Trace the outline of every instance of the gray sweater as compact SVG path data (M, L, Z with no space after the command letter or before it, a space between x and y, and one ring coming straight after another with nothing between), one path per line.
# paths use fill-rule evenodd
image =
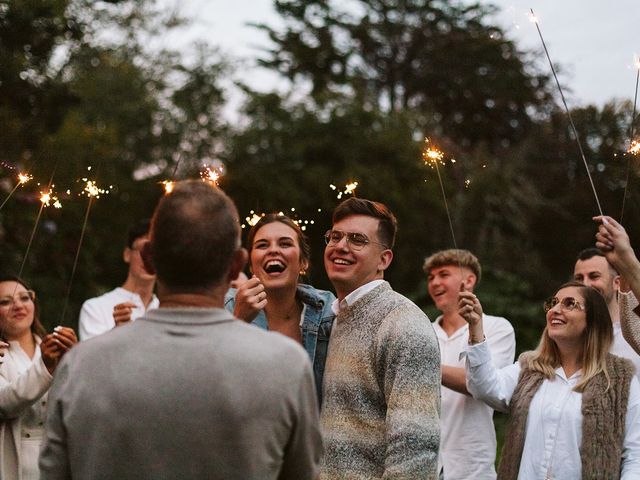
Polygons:
M340 312L336 319L330 340L324 380L324 401L320 419L326 449L320 479L436 479L439 442L440 386L440 357L438 343L429 319L415 304L396 292L385 282Z
M135 322L79 344L67 353L57 370L49 398L46 436L39 462L43 479L124 479L315 480L322 450L313 377L308 355L297 343L277 333L268 333L235 319L224 309L161 309L148 312Z

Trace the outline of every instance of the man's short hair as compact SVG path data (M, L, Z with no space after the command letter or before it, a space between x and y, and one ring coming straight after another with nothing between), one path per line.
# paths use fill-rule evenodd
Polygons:
M176 183L174 190L160 200L153 217L151 227L151 259L157 273L158 280L172 292L189 292L216 286L222 282L229 269L234 254L240 247L240 229L237 210L231 199L220 189L206 182L194 180Z
M128 231L128 237L127 244L128 248L133 248L133 244L138 238L145 237L149 232L151 222L149 218L139 220L130 227Z
M395 243L395 239L397 231L397 221L395 216L387 206L381 203L355 197L351 197L338 205L334 210L332 220L334 224L347 217L354 215L361 215L373 217L379 220L378 235L380 240L387 248L392 249Z
M426 258L423 265L423 270L427 276L429 275L432 269L445 266L458 266L462 268L466 268L473 272L476 277L476 284L479 283L481 276L481 266L477 257L467 250L461 249L449 249L447 250L439 251Z
M576 261L585 261L597 256L601 257L606 258L602 251L595 247L589 247L579 252L577 256ZM614 276L618 275L617 271L609 262L608 264L610 269Z

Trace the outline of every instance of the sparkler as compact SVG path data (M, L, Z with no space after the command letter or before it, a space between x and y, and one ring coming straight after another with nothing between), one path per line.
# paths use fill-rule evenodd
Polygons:
M62 208L62 205L58 198L55 194L53 190L54 185L51 185L49 189L45 192L40 191L40 201L43 207L48 207L52 206L57 209Z
M342 199L342 197L346 195L350 195L355 196L355 192L359 184L356 180L345 185L344 190L340 190L337 195L337 199ZM336 185L330 184L329 186L332 190L336 191L337 189Z
M80 194L87 196L88 200L78 245L68 285L61 317L62 321L64 322L65 317L71 292L71 290L77 267L79 257L87 227L89 215L94 201L100 198L101 195L110 193L110 189L103 189L98 186L95 180L91 180L87 178L81 178L85 185ZM91 170L90 166L87 170Z
M162 184L165 191L165 194L168 194L172 192L174 188L175 184L175 182L169 180L165 180L159 183L161 183Z
M580 140L569 109L564 96L562 88L560 84L545 42L540 29L538 20L535 16L533 9L530 9L530 21L535 24L540 39L551 69L552 73L557 85L563 104L569 120L572 131L574 135L587 173L594 195L600 215L603 216L603 212L600 203L586 159Z
M638 91L638 86L640 79L640 58L636 57L634 62L636 70L636 79L633 110L630 125L630 140L631 142L629 150L626 152L636 156L640 148L640 143L636 140L634 140L634 132ZM623 199L620 218L620 222L622 222L626 202L627 192L629 182L631 165L631 157L629 157L627 163L625 186L623 195Z
M219 185L219 181L223 174L221 170L215 169L210 168L212 167L204 167L204 170L200 171L200 176L203 181L209 182L217 186Z
M428 137L425 137L424 146L422 153L422 157L426 165L433 167L435 167L440 185L446 212L452 237L454 248L458 249L456 240L452 221L445 191L438 164L443 163L444 153L433 145L431 141Z
M0 206L0 211L18 188L19 187L24 185L30 181L33 177L29 174L20 172L17 177L18 181L14 188L13 188Z
M287 214L282 211L277 212L277 215L286 216L290 218L302 231L306 231L306 230L310 225L314 225L315 221L312 219L302 219L297 216L295 206L290 209L291 214ZM266 214L262 213L258 214L253 210L251 210L245 220L246 223L243 223L241 226L244 230L247 226L252 227L258 223ZM322 211L319 208L318 211Z

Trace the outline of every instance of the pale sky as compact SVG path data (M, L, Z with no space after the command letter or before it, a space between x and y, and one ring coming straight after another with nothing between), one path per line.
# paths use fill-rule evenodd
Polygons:
M528 0L494 0L493 4L502 9L497 21L520 48L539 51L540 64L547 72L549 68L534 24L528 20L529 8L533 8L553 62L564 70L560 80L570 107L592 103L600 106L612 99L633 98L637 71L634 66L634 56L640 55L640 0ZM252 60L260 55L260 47L268 45L266 36L253 27L247 26L247 22L262 22L278 26L279 20L272 7L272 0L183 0L179 2L182 13L193 20L193 24L178 37L174 36L167 39L174 45L185 45L190 41L198 39L220 47L224 52L246 61L238 67L237 76L259 91L269 91L279 84L282 89L285 84L272 74L253 66ZM170 4L174 0L161 0Z

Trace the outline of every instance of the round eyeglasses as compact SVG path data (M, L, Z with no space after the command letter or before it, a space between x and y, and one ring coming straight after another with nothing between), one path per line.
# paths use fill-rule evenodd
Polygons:
M560 303L561 309L567 311L572 311L575 309L584 310L584 306L574 297L565 297L561 300L556 297L552 297L544 302L543 308L546 313Z
M329 230L324 234L325 244L329 246L336 246L344 237L353 250L358 251L363 249L368 244L376 244L388 249L386 245L379 242L371 241L365 234L354 232L345 232L337 230Z

